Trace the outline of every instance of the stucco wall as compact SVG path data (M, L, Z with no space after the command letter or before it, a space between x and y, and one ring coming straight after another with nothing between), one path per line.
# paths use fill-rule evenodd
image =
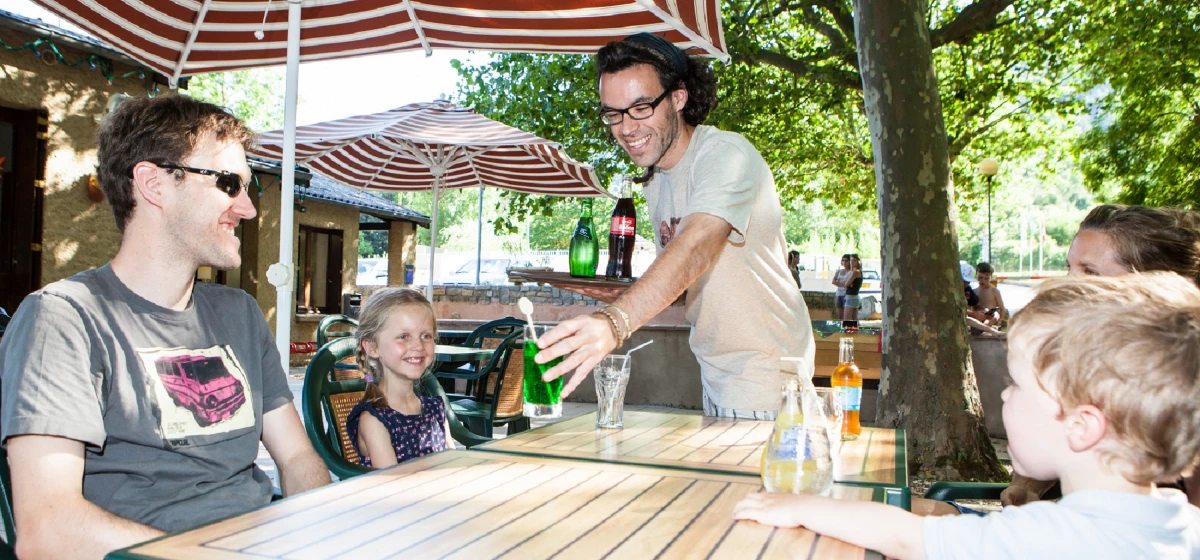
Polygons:
M276 289L266 281L266 272L269 266L279 260L279 224L281 181L276 175L258 173L263 193L261 197L251 193L258 212L253 225L243 230L257 229L257 239L243 243L243 266L246 270L242 279L251 278L255 280L253 293L274 331L276 312ZM357 268L359 213L356 209L309 199L302 202L297 201L292 230L293 263L299 250L299 229L301 225L342 231L343 236L342 259L342 293L352 293L355 289ZM312 337L298 338L300 332L294 319L292 341L309 340ZM300 205L306 208L306 212L299 212ZM295 304L294 293L291 298L293 309Z
M135 77L121 78L131 67L114 64L114 83L110 85L102 74L85 63L72 69L56 62L48 64L28 51L9 51L0 48L0 106L23 110L46 109L49 116L42 258L42 286L87 269L103 265L115 255L121 241L107 201L94 203L87 196L87 177L95 172L97 119L105 114L108 104L114 95L146 96L146 81ZM0 28L0 39L12 47L37 38L11 29ZM61 55L71 62L84 58L85 53L58 44Z
M388 285L393 286L405 286L405 264L415 264L416 254L416 248L418 240L416 233L417 224L410 222L393 222L389 224L388 241Z
M302 203L297 201L297 211L302 205L308 211L295 213L293 240L293 254L298 256L299 246L299 229L300 225L342 231L342 265L341 294L330 295L340 303L342 294L355 292L357 277L357 264L359 240L359 225L360 215L357 209L305 199Z

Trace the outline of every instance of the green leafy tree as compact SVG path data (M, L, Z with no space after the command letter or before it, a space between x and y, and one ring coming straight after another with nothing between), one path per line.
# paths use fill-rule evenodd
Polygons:
M1127 2L1119 0L1095 0L1090 16L1078 26L1087 52L1085 65L1089 77L1092 125L1076 146L1087 187L1102 194L1119 190L1121 201L1136 204L1200 207L1200 49L1200 6L1193 2Z
M848 0L796 1L728 0L723 12L733 64L716 66L721 103L707 121L717 127L742 133L759 149L772 167L783 200L816 200L873 214L876 202L873 178L873 161L862 98L855 33ZM927 16L945 119L958 202L972 204L983 195L977 183L966 179L973 173L973 162L985 156L1014 160L1061 141L1057 126L1047 126L1041 116L1052 110L1075 113L1083 104L1069 95L1077 69L1072 63L1077 42L1067 36L1085 9L1082 0L1027 1L977 0L968 4L955 0L932 0ZM461 98L488 116L562 143L573 156L594 165L602 177L631 170L629 163L594 116L598 102L591 56L502 54L479 66L459 65ZM526 201L519 195L510 199L515 215L524 216L547 203Z
M282 128L284 110L282 92L284 88L284 74L279 68L258 68L226 72L205 74L194 77L189 80L187 89L182 92L197 99L221 105L246 122L252 130L262 132Z

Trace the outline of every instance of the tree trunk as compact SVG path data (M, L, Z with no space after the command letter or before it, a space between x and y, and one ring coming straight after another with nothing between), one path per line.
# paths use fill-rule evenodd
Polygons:
M1007 478L984 427L982 407L971 362L968 333L964 320L966 306L959 264L947 140L925 15L928 3L922 0L854 0L855 28L874 158L881 231L885 305L883 350L878 419L881 425L906 428L909 468L914 475L950 480L998 480Z

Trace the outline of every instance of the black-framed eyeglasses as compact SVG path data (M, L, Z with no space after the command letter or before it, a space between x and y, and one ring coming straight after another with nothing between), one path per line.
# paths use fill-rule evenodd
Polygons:
M600 110L599 115L602 122L606 125L613 126L621 123L625 114L635 120L644 120L653 116L656 107L670 94L672 90L666 90L662 94L652 101L648 103L639 103L632 105L625 109L621 109L605 108Z
M166 163L155 163L153 164L162 169L175 170L215 177L216 179L215 183L217 187L231 198L236 198L240 193L243 187L243 180L241 176L233 172L212 170L182 166L182 165Z

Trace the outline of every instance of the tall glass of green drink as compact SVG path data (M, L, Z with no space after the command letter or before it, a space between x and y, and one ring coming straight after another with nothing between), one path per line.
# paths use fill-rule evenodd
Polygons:
M544 373L562 361L561 357L544 364L539 364L534 361L534 357L539 351L535 339L546 332L549 327L525 325L524 360L524 380L523 385L524 403L523 412L526 417L533 419L560 418L562 412L561 395L564 378L560 377L548 382L541 380Z

